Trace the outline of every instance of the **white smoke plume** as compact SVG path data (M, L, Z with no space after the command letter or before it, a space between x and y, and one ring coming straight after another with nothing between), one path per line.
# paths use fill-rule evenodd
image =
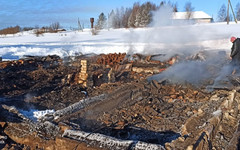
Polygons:
M221 82L221 81L226 80L225 81L229 79L226 77L230 75L232 70L232 66L229 64L230 60L228 60L225 51L204 51L204 52L197 53L202 55L203 56L198 56L194 55L190 58L187 60L182 61L177 63L170 67L165 71L159 74L153 76L148 79L151 80L168 80L172 83L182 84L186 82L189 83L196 85L203 85L203 82L210 81L211 81L213 86L219 86Z
M209 46L209 41L211 45L212 43L210 41L221 39L225 39L230 37L232 33L225 32L220 29L215 29L215 26L198 24L193 24L192 21L187 20L177 21L172 19L173 14L171 7L166 6L161 8L157 11L153 13L153 20L149 27L140 29L136 29L131 32L128 36L127 41L129 44L130 49L129 51L133 53L135 51L139 52L139 50L134 49L134 43L145 43L142 53L145 54L166 54L168 58L177 54L184 54L191 55L203 50L209 49L209 47L215 47L212 45Z
M210 78L216 79L220 80L225 78L231 71L231 66L226 64L230 63L227 61L228 53L231 47L228 49L210 49L215 47L214 44L219 44L215 41L228 42L223 39L227 39L231 36L232 32L226 32L230 30L223 30L220 28L215 28L215 26L198 24L194 24L190 21L176 21L172 19L172 11L170 7L161 8L161 9L153 14L153 21L151 25L146 29L142 29L142 32L132 32L128 40L130 44L135 43L146 43L142 54L165 54L165 59L160 60L166 60L176 55L180 55L184 58L197 54L203 51L211 51L212 53L208 53L206 57L207 60L201 61L194 59L178 63L169 68L164 72L154 76L149 79L163 80L162 79L166 78L175 83L181 83L188 82L194 84L199 84L204 80ZM131 49L131 53L134 53L134 49ZM227 26L222 26L225 28Z

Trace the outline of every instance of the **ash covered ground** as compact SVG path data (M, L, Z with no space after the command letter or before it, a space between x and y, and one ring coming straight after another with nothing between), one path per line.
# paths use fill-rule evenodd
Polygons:
M240 135L238 126L239 118L239 87L240 79L238 75L231 75L230 61L225 51L203 51L192 55L176 55L168 59L163 59L163 54L150 55L117 53L103 55L82 55L63 59L55 55L43 56L30 56L14 61L6 61L0 62L0 138L0 147L7 149L235 149L239 148L239 139ZM54 110L49 113L38 117L34 116L34 112L46 111L44 110Z

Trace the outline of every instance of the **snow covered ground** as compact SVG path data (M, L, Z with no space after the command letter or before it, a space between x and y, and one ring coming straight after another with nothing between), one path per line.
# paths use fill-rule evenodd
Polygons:
M25 55L51 55L55 54L60 56L73 55L77 53L81 53L85 54L90 53L95 53L97 54L104 53L125 52L130 54L135 53L152 54L163 53L171 55L178 53L195 53L196 51L209 50L223 50L229 52L232 44L229 40L231 36L240 36L240 25L232 23L228 25L225 23L213 23L209 24L182 25L176 26L167 26L132 29L113 29L100 31L98 35L93 36L88 28L83 31L85 32L69 31L58 33L47 33L42 36L37 37L31 32L25 32L14 35L0 36L0 55L5 59L17 59Z

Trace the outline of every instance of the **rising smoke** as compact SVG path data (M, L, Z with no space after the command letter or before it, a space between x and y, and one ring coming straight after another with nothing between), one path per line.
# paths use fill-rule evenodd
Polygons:
M214 86L219 86L223 80L228 80L226 77L230 75L232 70L232 66L229 64L229 60L227 58L225 51L202 51L197 54L197 57L194 55L177 63L170 67L165 71L159 74L153 76L148 79L151 80L167 80L173 83L179 84L190 83L198 86L199 85L206 85L210 84ZM201 53L201 57L198 56Z
M212 78L216 83L215 79L220 80L224 78L230 73L231 67L227 61L227 50L222 49L220 50L224 52L219 52L219 48L218 50L211 49L211 53L206 51L209 51L209 46L205 47L204 43L211 41L222 39L229 39L230 34L217 29L213 26L209 25L194 24L190 20L181 21L177 21L172 19L172 11L171 7L164 7L158 11L153 13L153 21L148 28L142 29L142 32L132 32L128 40L130 44L130 48L134 48L131 43L147 43L144 47L143 54L164 54L165 58L161 58L161 61L167 60L172 57L178 55L184 58L190 57L195 55L201 52L207 53L204 60L199 61L198 59L193 59L181 61L169 68L164 72L154 76L150 79L161 80L165 78L171 79L170 80L175 83L181 83L188 82L193 84L197 84L201 83L204 79ZM131 49L131 53L133 53L135 49ZM210 45L211 48L215 46ZM228 40L223 42L229 42ZM212 44L217 44L213 42Z
M146 43L144 48L142 52L144 54L155 54L164 53L170 57L176 54L194 54L199 51L205 50L205 44L199 43L204 41L211 40L223 39L230 36L226 33L219 34L219 30L216 30L214 26L207 25L193 24L193 22L188 20L173 20L172 17L173 15L171 7L166 6L161 8L157 11L153 13L153 19L151 23L148 28L138 29L137 28L137 32L131 31L128 36L127 41L129 43L131 52L138 51L134 49L134 43Z

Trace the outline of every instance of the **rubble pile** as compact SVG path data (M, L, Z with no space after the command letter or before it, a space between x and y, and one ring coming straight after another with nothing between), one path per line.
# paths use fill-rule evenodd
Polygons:
M113 66L122 62L124 59L126 55L126 53L118 53L120 54L114 53L113 54L111 53L106 55L101 55L100 58L97 59L97 64L99 64Z
M116 129L120 129L123 128L129 124L141 128L147 129L153 131L173 131L177 133L180 131L181 126L186 120L190 116L198 112L199 107L208 102L210 95L201 91L195 90L189 88L173 85L161 85L155 81L150 84L146 84L143 93L142 100L136 101L132 106L128 104L122 108L116 108L112 114L112 112L108 114L106 112L100 121L106 122L110 127L114 123ZM112 122L107 121L111 120ZM175 119L178 118L178 120Z
M51 89L57 86L61 81L63 77L69 70L62 64L62 60L57 56L37 57L33 57L29 56L24 59L16 60L18 61L6 62L2 62L1 61L0 66L4 65L0 71L1 72L0 77L0 83L2 86L0 87L0 91L1 95L14 95L18 96L24 94L26 94L26 92L39 93L44 93L46 89Z
M211 149L239 149L239 111L240 107L239 82L239 76L227 76L228 81L217 80L222 83L217 86L215 82L207 82L197 86L187 82L174 83L166 77L159 80L153 80L152 76L166 71L172 66L182 61L194 61L208 62L210 55L202 53L186 57L175 56L163 61L159 59L163 54L149 56L138 54L129 55L122 53L117 54L83 56L67 61L57 56L30 56L14 61L0 61L0 148L11 149L84 149L88 150L105 149L133 149L137 150L150 149L196 149L200 150ZM205 63L206 72L210 72L211 80L217 77L218 72L223 64L209 65ZM53 110L44 116L34 119L30 112L33 110ZM225 59L225 55L220 58Z

